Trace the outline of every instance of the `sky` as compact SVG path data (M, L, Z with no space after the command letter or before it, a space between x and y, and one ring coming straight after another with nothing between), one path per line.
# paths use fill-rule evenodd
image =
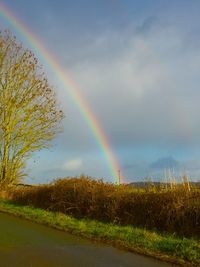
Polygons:
M126 182L142 181L152 176L154 180L165 179L168 172L173 172L178 177L186 173L195 181L200 181L200 109L199 105L200 95L200 20L199 16L200 8L200 1L194 0L94 0L17 0L0 1L6 5L40 41L57 60L62 67L77 84L84 98L90 107L101 126L103 131L109 138L112 151L119 162ZM94 134L79 110L76 103L70 98L49 66L39 58L49 81L54 87L58 97L58 101L64 111L63 132L54 140L50 149L34 154L27 167L28 174L27 183L45 183L61 177L76 176L83 174L111 182L115 182L104 154L100 148ZM29 46L23 36L16 34L14 29L4 19L0 18L0 25L2 29L9 28L25 46Z

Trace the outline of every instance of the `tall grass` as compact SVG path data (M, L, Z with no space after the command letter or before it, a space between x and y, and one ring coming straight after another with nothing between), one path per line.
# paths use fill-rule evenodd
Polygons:
M50 211L58 211L68 215L71 215L77 218L87 218L123 225L130 225L147 229L176 234L180 236L200 238L200 190L192 189L188 190L183 186L178 186L172 190L160 189L152 187L147 190L138 190L125 185L118 186L100 181L94 180L83 176L79 178L60 179L49 185L37 186L15 189L10 192L10 198L18 204L31 205L35 207L46 209Z

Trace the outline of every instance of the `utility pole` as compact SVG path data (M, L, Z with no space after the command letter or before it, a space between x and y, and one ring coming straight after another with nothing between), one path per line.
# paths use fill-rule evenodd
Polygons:
M119 169L118 171L118 183L120 186L121 182L121 174Z

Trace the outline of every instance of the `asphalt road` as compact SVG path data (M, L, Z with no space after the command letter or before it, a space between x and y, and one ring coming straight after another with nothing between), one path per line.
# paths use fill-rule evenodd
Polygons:
M36 224L4 213L0 213L0 267L7 267L69 267L171 267L175 265L165 263L146 257L132 253L122 251L103 244L97 244L60 231L52 229L48 227Z

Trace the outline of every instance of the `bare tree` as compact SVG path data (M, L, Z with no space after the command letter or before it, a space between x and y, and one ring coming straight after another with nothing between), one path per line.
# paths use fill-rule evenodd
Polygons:
M49 84L34 54L29 49L24 49L8 31L0 33L0 185L8 185L20 181L25 175L25 168L27 159L36 151L49 147L51 141L61 129L60 123L64 116L62 110L58 109L55 93L53 89Z

